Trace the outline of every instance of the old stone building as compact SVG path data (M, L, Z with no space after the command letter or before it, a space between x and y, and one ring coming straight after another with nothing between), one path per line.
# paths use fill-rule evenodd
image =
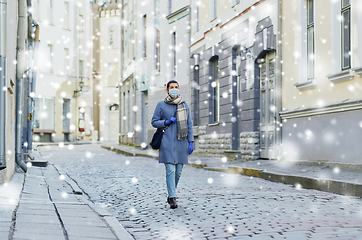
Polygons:
M193 81L192 88L192 109L196 146L196 151L202 154L220 156L227 156L229 160L235 159L252 160L260 158L269 159L274 159L278 157L278 150L280 143L279 112L281 108L281 101L280 97L281 85L280 60L280 52L277 48L277 40L279 36L279 2L274 0L254 1L191 1L192 13L190 56L193 60L190 67Z

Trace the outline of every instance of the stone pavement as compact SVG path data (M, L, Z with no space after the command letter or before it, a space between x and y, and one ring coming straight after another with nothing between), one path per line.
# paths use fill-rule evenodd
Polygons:
M188 166L184 167L177 193L179 207L174 210L170 209L166 201L167 196L164 166L152 158L127 156L102 149L98 143L93 145L65 146L43 146L38 149L42 156L57 167L61 167L67 174L75 182L94 204L102 207L113 214L134 239L253 239L362 239L362 217L361 198L339 195L331 193L305 189L301 186L275 183L259 178L226 172L212 171ZM203 159L197 159L206 163L207 158Z
M29 167L27 174L16 173L11 181L1 186L0 209L1 216L0 221L0 239L19 240L55 240L60 239L64 240L107 239L133 239L110 213L92 203L82 195L81 191L78 187L65 173L51 165L45 168L37 167Z
M322 161L317 162L313 161L284 161L262 160L246 162L234 161L229 162L226 157L208 157L195 154L189 155L189 162L191 166L209 170L234 173L238 173L243 175L256 177L275 182L290 184L308 189L312 189L352 196L362 197L362 165L356 164L344 164ZM101 147L128 156L150 157L158 160L158 151L150 149L144 150L138 149L131 146L121 145L114 143L102 143Z

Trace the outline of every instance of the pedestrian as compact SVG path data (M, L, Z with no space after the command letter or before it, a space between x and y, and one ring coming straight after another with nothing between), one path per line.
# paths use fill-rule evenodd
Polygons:
M177 208L176 195L176 188L178 184L184 164L188 164L188 157L193 151L193 145L194 139L193 132L193 128L190 110L188 105L179 93L179 83L175 80L171 80L167 83L167 87L166 89L167 93L164 99L158 102L151 121L152 126L156 128L163 128L168 127L164 132L160 148L159 149L159 163L164 163L166 171L166 179L168 194L167 201L172 209Z

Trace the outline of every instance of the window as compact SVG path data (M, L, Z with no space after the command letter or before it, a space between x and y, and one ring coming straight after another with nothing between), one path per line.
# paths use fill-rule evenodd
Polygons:
M79 32L83 32L84 30L84 19L83 15L79 15Z
M195 63L193 71L193 82L194 80L193 93L194 97L193 106L194 115L193 116L193 122L194 126L198 126L199 124L199 108L200 104L199 99L199 83L199 70L200 72L199 65L199 55L197 54L194 55Z
M147 18L145 14L143 17L143 31L142 35L143 39L143 56L144 58L147 57Z
M217 0L210 0L210 21L215 20L213 19L217 18Z
M118 36L117 31L117 27L115 26L111 26L109 29L109 48L117 48L118 45L117 44L118 39L117 41Z
M69 29L69 4L68 2L64 2L64 27L65 29Z
M83 60L79 60L79 77L83 77Z
M219 84L218 67L218 63L219 61L217 56L211 59L210 62L209 81L210 79L210 90L209 95L210 93L210 98L209 113L210 111L209 123L218 123L219 121L219 104L220 100L219 95L220 90L218 89L220 88Z
M130 132L130 111L131 107L130 103L131 99L130 94L130 90L128 90L128 95L127 99L128 103L127 106L128 104L127 109L128 110L127 113L128 120L127 123L127 131Z
M47 47L47 56L48 60L46 64L47 68L47 71L50 73L54 72L53 71L53 49L51 44L48 44Z
M125 104L126 100L126 94L127 93L123 92L123 132L126 132L125 126L127 116L126 118L126 102Z
M168 0L168 14L171 14L172 12L172 0Z
M307 74L308 80L313 79L314 77L315 55L314 34L314 0L307 0Z
M156 31L155 48L155 70L158 72L160 72L160 32L156 27Z
M50 25L51 24L53 23L52 14L53 16L53 0L47 0L49 1L48 3L48 7L47 11L48 15L47 19Z
M39 0L36 0L36 4L35 2L34 6L35 4L34 17L36 20L40 20L41 22L40 13L40 4Z
M176 34L175 31L172 35L172 76L176 76L177 63L176 56Z
M134 41L133 37L134 37L132 33L134 32L133 25L133 14L131 10L129 18L129 38L128 59L129 63L134 57Z
M351 41L350 20L350 13L351 7L350 0L341 0L341 5L342 3L341 10L341 16L342 22L341 20L342 26L341 30L342 44L342 56L341 54L342 60L342 70L347 69L351 67L351 58L350 54L351 48Z
M69 64L70 59L69 54L69 50L68 48L64 48L64 75L68 76L69 74L70 65Z
M119 77L118 64L119 63L108 63L108 72L107 70L108 75L107 82L107 86L117 86Z
M43 130L54 130L54 119L55 121L54 114L54 99L52 98L49 99L45 98L35 98L34 115L34 120L33 125L34 129Z
M240 3L240 0L231 0L231 7L235 6L236 4Z
M199 27L200 15L199 17L200 10L199 5L200 7L200 0L199 0L197 1L196 2L196 31L199 31Z

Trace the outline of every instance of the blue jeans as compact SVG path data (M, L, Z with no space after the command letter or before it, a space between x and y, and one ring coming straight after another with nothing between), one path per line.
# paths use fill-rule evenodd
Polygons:
M181 174L183 166L183 164L175 164L165 163L166 173L166 179L168 194L169 196L167 197L171 198L176 196L176 188L178 184Z

